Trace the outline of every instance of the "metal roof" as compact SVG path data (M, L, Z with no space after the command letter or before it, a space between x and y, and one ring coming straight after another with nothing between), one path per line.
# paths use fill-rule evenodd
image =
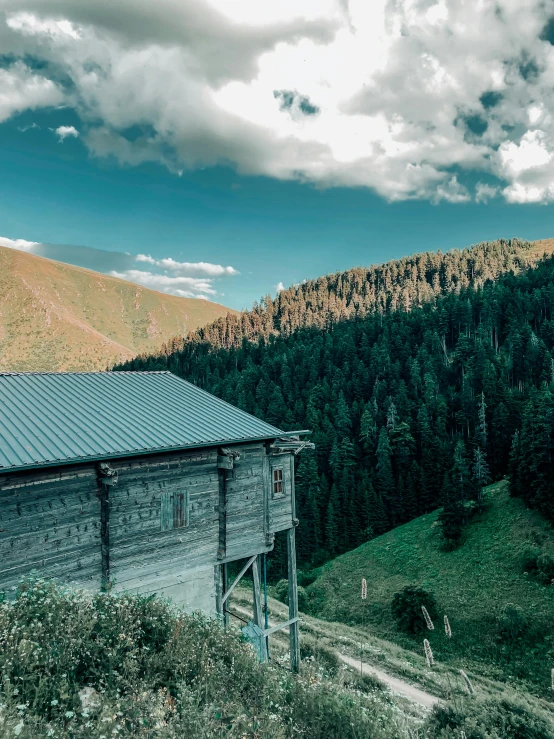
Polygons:
M277 438L288 434L229 404L169 372L92 372L88 373L0 373L0 472L181 449Z

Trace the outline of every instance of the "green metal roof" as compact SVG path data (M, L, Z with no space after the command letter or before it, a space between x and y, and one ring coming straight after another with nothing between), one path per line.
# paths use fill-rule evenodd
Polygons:
M91 373L0 373L0 472L182 449L278 438L286 433L223 401L169 372L95 372Z

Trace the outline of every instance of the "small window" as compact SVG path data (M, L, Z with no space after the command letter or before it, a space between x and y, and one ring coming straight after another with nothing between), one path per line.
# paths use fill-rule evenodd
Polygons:
M284 495L283 470L280 466L279 468L273 468L273 497L281 496Z
M161 496L161 502L160 519L162 531L185 527L188 523L188 512L187 495L183 492L177 492L173 493L165 492Z

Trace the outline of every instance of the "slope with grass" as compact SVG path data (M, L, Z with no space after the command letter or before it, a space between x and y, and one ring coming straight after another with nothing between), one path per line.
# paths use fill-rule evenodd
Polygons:
M103 370L117 362L128 360L141 353L151 352L175 335L184 335L228 313L228 308L205 300L184 298L160 293L120 279L0 246L0 370L17 371L68 371Z
M311 613L329 620L365 626L373 633L405 647L421 651L423 637L428 635L436 660L507 682L515 681L540 695L551 696L551 670L554 666L554 636L551 629L554 616L554 586L547 584L524 572L523 563L526 549L532 548L554 556L554 530L537 512L526 509L520 500L510 498L506 482L502 481L486 489L487 510L472 521L459 548L449 552L442 549L438 512L422 516L367 543L316 570L317 579L307 588ZM397 628L392 616L391 603L394 594L407 585L418 585L433 593L437 599L440 617L435 629L417 638L404 634ZM516 605L527 624L522 636L514 639L502 638L500 624L506 604ZM448 614L453 634L450 640L442 630L442 616ZM368 581L367 601L360 600L360 585L362 576Z

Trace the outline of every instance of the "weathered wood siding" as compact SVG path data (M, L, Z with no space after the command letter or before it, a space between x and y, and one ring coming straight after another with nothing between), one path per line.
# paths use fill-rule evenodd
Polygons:
M272 533L291 527L294 461L291 454L272 456L261 442L232 447L241 457L222 469L227 463L221 450L215 448L143 456L110 461L109 466L118 472L117 484L101 487L98 466L93 464L0 475L0 590L14 587L21 576L33 570L62 582L95 590L101 586L103 571L108 572L115 589L140 593L160 593L191 610L215 611L214 567L225 561L243 558L272 549ZM272 471L276 468L282 469L283 491L274 496Z
M11 593L21 577L34 571L46 578L54 578L63 583L94 590L101 586L100 504L96 470L93 464L79 466L25 471L0 476L0 589Z
M163 592L169 595L179 592L178 602L182 603L189 599L183 586L189 578L186 572L211 565L211 589L213 593L213 565L216 561L219 538L219 489L217 463L217 451L213 449L151 456L115 461L110 465L118 471L118 483L110 489L110 575L117 589L144 593ZM178 509L181 513L173 515Z
M265 498L263 466L263 459L266 455L264 444L252 444L252 445L236 447L240 454L240 461L235 461L233 471L227 475L226 484L226 558L235 559L248 556L266 550L266 536L264 522L264 504Z
M269 511L269 528L271 532L277 532L291 528L292 524L292 502L294 479L294 458L292 454L282 454L269 457L270 474ZM283 493L275 495L273 486L274 478L273 472L277 469L282 469L283 473Z

